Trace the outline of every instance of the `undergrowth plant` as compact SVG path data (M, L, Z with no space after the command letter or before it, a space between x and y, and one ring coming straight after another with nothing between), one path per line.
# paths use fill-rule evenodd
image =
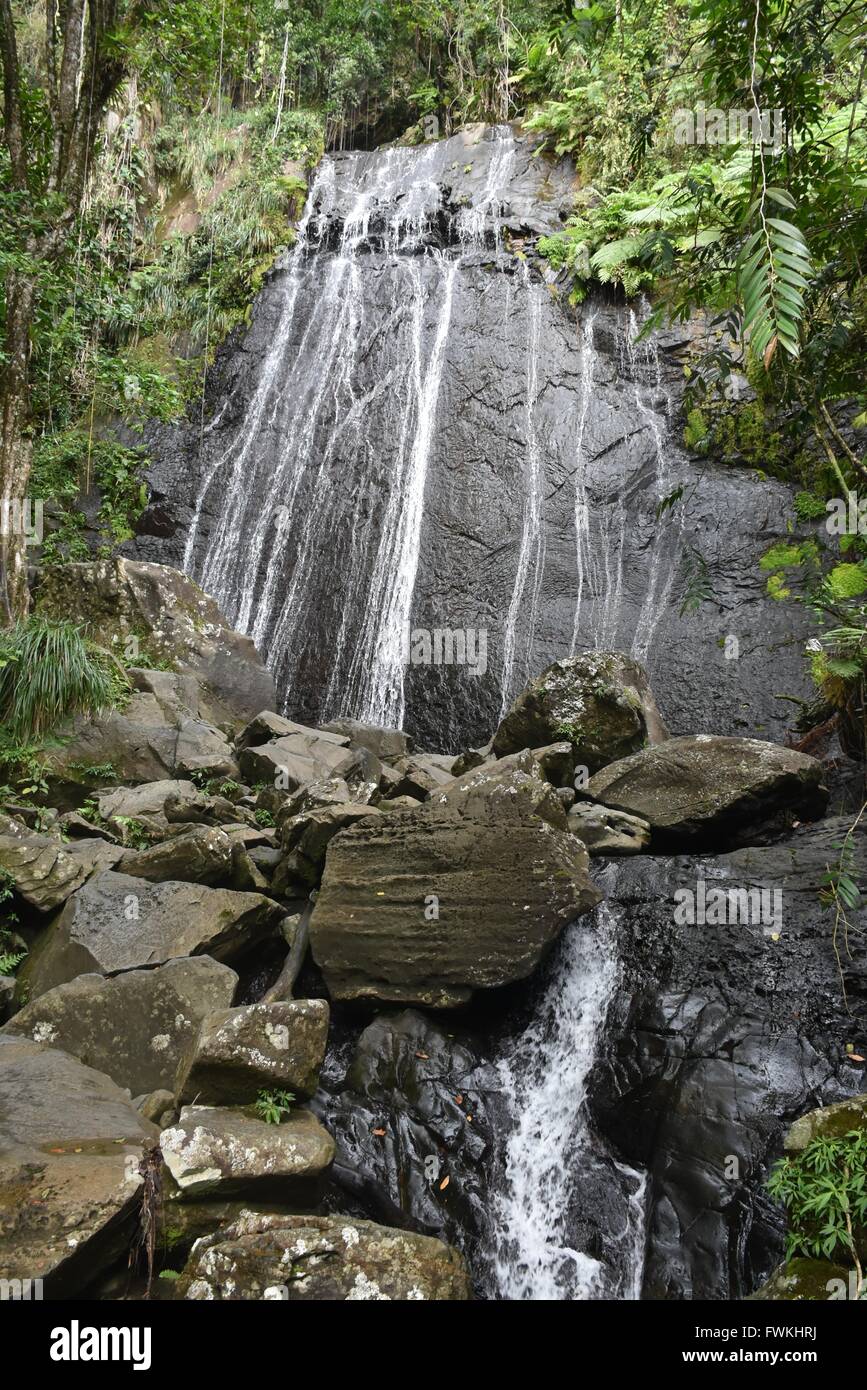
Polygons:
M260 1090L255 1106L256 1113L265 1123L278 1125L291 1114L292 1105L296 1098L294 1094L286 1090Z
M818 1259L844 1259L854 1264L860 1297L867 1295L862 1269L863 1242L867 1236L867 1127L836 1137L820 1136L814 1139L798 1154L780 1159L772 1170L767 1185L771 1196L785 1207L788 1216L787 1259L800 1255Z
M95 714L115 704L124 685L123 675L112 657L87 639L74 623L33 615L0 632L0 720L9 739L23 749L55 730L68 718L77 714Z

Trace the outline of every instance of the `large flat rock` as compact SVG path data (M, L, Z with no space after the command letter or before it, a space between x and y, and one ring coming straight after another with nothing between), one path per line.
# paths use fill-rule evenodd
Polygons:
M277 925L283 913L276 903L260 895L178 882L155 883L110 871L93 878L70 898L59 917L42 933L18 975L28 988L31 999L84 973L110 974L163 963L174 957L202 954L229 961L243 954L256 941L268 935Z
M128 1244L142 1180L137 1169L144 1149L158 1141L158 1131L135 1112L128 1097L112 1080L64 1053L23 1038L0 1036L0 1278L44 1278L49 1292L65 1294L79 1291Z
M652 848L726 848L753 843L768 833L791 827L796 820L816 820L823 815L829 795L822 783L823 767L816 759L791 749L754 739L699 735L675 738L608 765L590 779L587 791L600 803L642 818L650 824Z
M553 789L527 774L513 772L506 782L493 777L478 784L455 785L418 810L367 818L336 836L328 847L324 876L310 923L311 947L334 999L372 999L446 1007L466 1002L475 990L491 988L528 977L567 922L595 905L600 895L588 878L588 856L580 841L535 814L541 800L553 799Z
M460 1253L440 1241L346 1216L283 1216L247 1212L235 1223L197 1243L177 1289L180 1296L191 1300L388 1301L468 1300L472 1296L468 1271Z
M317 1181L333 1161L334 1145L331 1136L311 1112L296 1110L279 1124L267 1124L251 1111L225 1107L189 1106L182 1109L177 1124L163 1131L160 1142L166 1165L185 1198L217 1198L240 1193L269 1195L275 1200L311 1199Z
M206 956L175 959L153 970L132 970L111 978L89 973L49 990L29 1003L4 1027L3 1033L25 1037L57 1047L107 1075L135 1096L160 1089L174 1092L178 1065L195 1041L203 1018L230 1005L239 979L232 969Z

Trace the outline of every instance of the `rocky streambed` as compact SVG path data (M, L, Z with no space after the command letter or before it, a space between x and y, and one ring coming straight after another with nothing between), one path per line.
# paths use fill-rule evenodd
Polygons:
M428 754L403 732L344 718L306 726L277 713L273 682L248 639L231 630L214 602L177 570L118 559L48 571L36 596L44 613L59 603L120 648L139 644L124 708L73 724L54 753L42 806L9 804L0 824L0 863L14 900L25 959L0 995L0 1278L44 1280L46 1296L194 1299L738 1299L759 1290L782 1261L784 1220L763 1185L792 1121L862 1094L867 975L861 910L852 913L844 936L824 890L844 842L850 873L864 869L865 835L828 809L827 767L783 745L705 733L670 737L642 666L622 653L589 652L555 663L518 693L488 745ZM786 1295L784 1274L763 1296Z

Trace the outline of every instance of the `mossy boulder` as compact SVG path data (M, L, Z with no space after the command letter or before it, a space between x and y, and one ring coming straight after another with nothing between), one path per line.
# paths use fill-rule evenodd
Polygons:
M247 1211L236 1223L197 1243L177 1288L178 1297L194 1300L436 1301L466 1301L472 1297L469 1275L461 1254L439 1240L348 1216L283 1216Z
M49 567L42 572L35 597L36 611L48 617L73 620L125 665L162 668L197 678L201 688L198 716L215 724L247 722L262 710L275 707L276 699L273 679L263 665L251 639L231 629L215 601L184 574L168 566L117 558Z
M732 847L761 843L763 838L791 827L795 821L815 821L823 815L829 798L819 761L795 750L750 738L698 735L673 738L606 766L590 779L586 793L600 804L644 819L651 827L651 851Z
M842 1138L853 1131L867 1128L867 1094L860 1094L834 1104L811 1111L794 1122L784 1137L784 1150L790 1154L798 1154L817 1138Z
M843 1287L848 1288L850 1275L847 1269L830 1261L798 1257L778 1267L761 1287L748 1297L752 1301L826 1301L831 1299L842 1283Z
M645 746L667 739L667 732L642 666L621 652L588 652L554 663L524 689L500 723L493 740L493 751L498 758L528 748L537 748L565 741L571 743L576 764L592 772Z

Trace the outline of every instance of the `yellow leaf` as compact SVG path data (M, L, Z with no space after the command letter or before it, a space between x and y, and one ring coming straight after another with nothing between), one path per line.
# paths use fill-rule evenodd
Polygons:
M447 1175L444 1180L441 1182L439 1190L443 1190L449 1185L450 1179Z

